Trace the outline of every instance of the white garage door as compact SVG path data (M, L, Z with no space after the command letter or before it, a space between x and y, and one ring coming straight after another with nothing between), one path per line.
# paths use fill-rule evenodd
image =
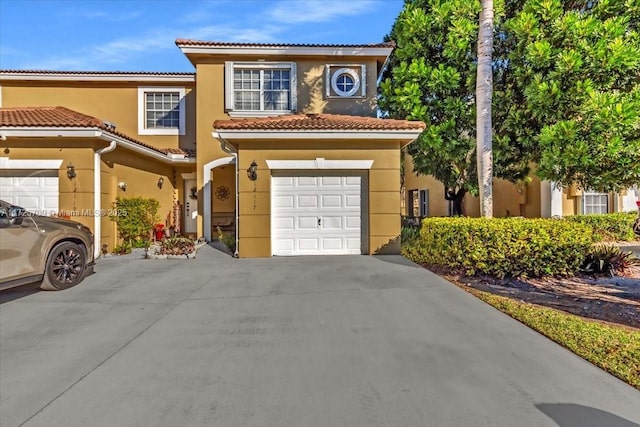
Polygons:
M361 208L362 176L345 174L309 176L290 176L274 174L271 184L272 200L272 255L316 255L361 254L361 224L362 212Z
M0 199L13 204L24 208L40 215L51 215L58 213L58 197L59 193L58 180L58 170L37 171L29 170L4 170L0 172Z

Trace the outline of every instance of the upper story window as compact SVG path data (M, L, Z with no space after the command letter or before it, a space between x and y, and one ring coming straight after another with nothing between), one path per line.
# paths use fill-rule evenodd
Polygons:
M252 63L226 62L225 67L225 108L231 117L247 116L276 115L289 113L296 110L296 68L294 63L272 63L262 62Z
M138 133L142 135L185 135L185 107L184 102L185 92L185 88L165 87L140 87L138 90L138 113L139 117L138 124Z
M365 84L366 78L366 66L361 64L346 65L334 64L327 64L325 73L326 77L326 98L362 98L366 96L366 88Z

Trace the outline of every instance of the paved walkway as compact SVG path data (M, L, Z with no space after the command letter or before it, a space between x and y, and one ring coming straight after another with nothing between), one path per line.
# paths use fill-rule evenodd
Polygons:
M0 292L0 424L4 426L297 426L633 426L640 422L640 392L609 375L427 271L396 256L313 257L236 260L205 246L195 260L144 260L121 258L98 260L95 274L73 289L57 293L21 291Z

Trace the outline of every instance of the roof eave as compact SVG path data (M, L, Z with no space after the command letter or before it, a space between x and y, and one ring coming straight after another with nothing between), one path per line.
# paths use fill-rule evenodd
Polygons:
M423 130L361 130L279 130L257 129L248 130L226 129L214 129L214 132L222 138L226 140L250 139L255 140L278 139L343 139L366 140L393 140L408 141L407 144L413 141L421 134Z
M142 145L123 137L104 130L100 128L90 127L36 127L24 126L6 127L4 126L0 128L0 135L3 138L16 137L30 138L60 137L75 138L98 138L109 142L114 141L121 146L167 163L191 163L195 162L195 158L191 158L184 155L173 153L163 153Z
M115 74L111 73L98 73L66 72L62 73L48 72L28 72L0 71L0 81L103 81L151 82L174 83L195 83L195 74L191 75L166 75L162 74L130 73Z
M388 57L394 49L391 47L324 47L290 46L206 46L190 44L180 44L176 44L185 55L194 54L222 55L227 56L253 56L258 55L281 56L342 56L347 57L351 56L374 57Z

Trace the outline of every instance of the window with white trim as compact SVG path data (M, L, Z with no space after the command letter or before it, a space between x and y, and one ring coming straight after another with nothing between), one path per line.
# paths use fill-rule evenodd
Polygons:
M589 192L585 191L582 196L583 204L583 214L604 214L608 213L609 209L609 197L608 193Z
M184 102L185 92L185 88L163 87L140 87L138 90L138 133L142 135L185 135L185 107Z
M296 70L295 63L283 63L261 62L250 63L238 62L225 62L225 107L230 116L253 116L286 114L296 110Z
M366 96L366 89L365 85L366 77L366 66L362 64L326 64L325 71L326 98L361 98Z

